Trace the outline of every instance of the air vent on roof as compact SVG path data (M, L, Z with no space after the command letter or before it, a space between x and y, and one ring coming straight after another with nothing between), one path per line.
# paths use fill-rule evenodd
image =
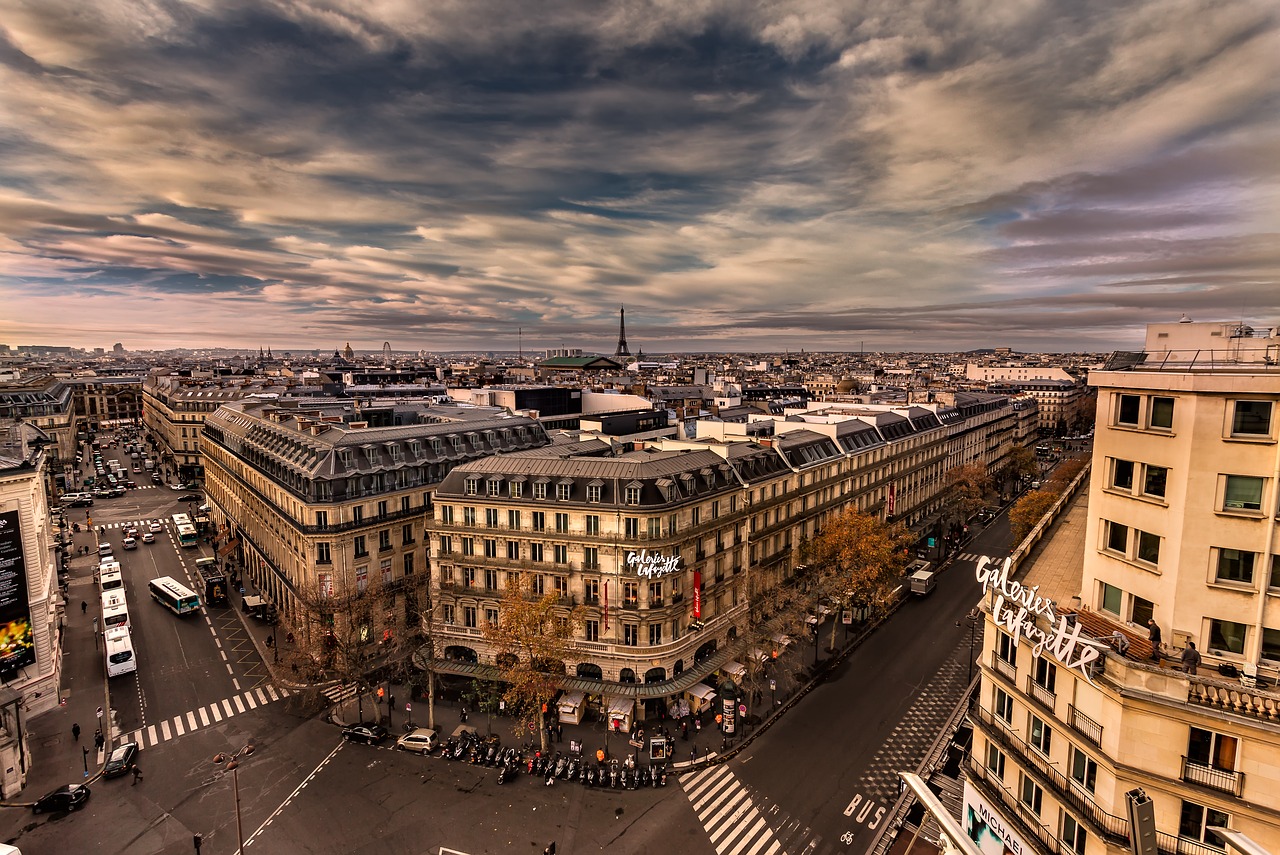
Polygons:
M359 429L368 428L369 424L367 421L351 421L347 426L352 429Z

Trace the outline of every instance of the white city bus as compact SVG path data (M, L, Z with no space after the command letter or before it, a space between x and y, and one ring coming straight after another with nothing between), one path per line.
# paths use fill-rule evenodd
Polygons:
M109 606L104 604L103 611L103 631L121 627L129 628L130 624L127 606L121 596L119 601ZM117 592L108 592L105 597Z
M137 661L131 638L130 630L126 627L118 627L105 632L105 652L106 666L108 677L113 677L137 671Z
M100 591L104 592L116 589L121 589L124 585L120 563L113 561L111 562L105 562L100 566L99 575L99 583Z
M200 605L199 597L192 591L172 578L167 576L152 579L148 584L151 595L155 600L171 610L176 614L181 615L199 611Z

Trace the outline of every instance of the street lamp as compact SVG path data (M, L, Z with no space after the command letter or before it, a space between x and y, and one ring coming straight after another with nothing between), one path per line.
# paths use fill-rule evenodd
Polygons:
M237 855L242 855L244 846L240 801L238 786L238 774L239 758L253 753L255 749L253 743L248 743L239 750L231 754L219 753L212 758L215 764L226 763L226 769L232 771L233 777L233 789L235 804L238 848Z
M969 622L969 645L968 668L968 674L966 685L972 682L973 674L975 635L976 628L979 617L979 610L975 607L967 614L965 619ZM960 621L956 620L956 627L960 626Z

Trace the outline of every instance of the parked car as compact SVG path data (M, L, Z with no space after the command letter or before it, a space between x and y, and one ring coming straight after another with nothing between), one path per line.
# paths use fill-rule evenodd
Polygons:
M155 535L151 531L147 531L142 534L141 538L142 542L150 544L155 542Z
M344 739L354 742L363 742L371 745L376 744L386 739L389 734L386 728L374 723L362 722L345 726L341 732Z
M201 495L193 494L189 494L178 497L177 501L182 502L198 502L203 501L203 497Z
M121 776L130 772L135 767L138 751L138 745L132 741L121 744L113 750L103 769L103 778L109 778Z
M37 800L32 806L33 812L37 814L47 811L61 810L72 811L76 810L90 797L90 791L88 787L82 784L65 785Z
M395 747L400 750L415 752L421 754L427 754L434 750L438 741L436 731L428 728L417 728L407 733L398 740Z

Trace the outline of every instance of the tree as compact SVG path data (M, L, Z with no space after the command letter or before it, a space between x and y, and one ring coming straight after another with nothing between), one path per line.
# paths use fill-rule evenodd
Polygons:
M1062 462L1054 471L1049 480L1050 490L1061 493L1068 486L1085 467L1087 460L1083 457L1072 457Z
M817 569L818 595L837 603L851 603L868 606L878 610L886 605L908 562L914 536L902 523L886 524L877 517L854 509L849 509L830 520L814 538L802 545L803 561ZM831 645L834 649L835 626L833 621Z
M943 516L944 520L950 520L952 529L961 527L985 505L987 491L990 487L991 480L984 466L977 464L968 464L955 467L947 472L947 504Z
M581 607L564 610L554 592L539 597L529 592L521 573L509 572L500 605L497 624L485 624L483 636L497 651L495 659L505 687L502 697L522 729L534 724L538 729L542 751L547 751L546 711L564 675L564 661L572 649L574 636L581 622Z
M1016 482L1024 477L1033 477L1038 473L1039 469L1034 450L1027 446L1015 445L1006 457L1006 461L1004 469L1005 477Z
M1058 494L1047 490L1036 490L1026 494L1014 504L1009 513L1012 541L1016 544L1020 543L1035 526L1041 521L1058 499Z

